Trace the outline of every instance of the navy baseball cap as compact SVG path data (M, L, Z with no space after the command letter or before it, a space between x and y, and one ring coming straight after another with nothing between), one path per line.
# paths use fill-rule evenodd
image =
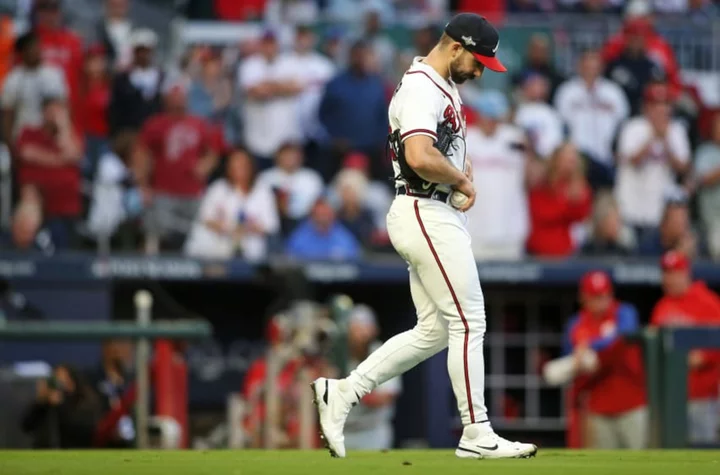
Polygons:
M486 18L474 13L461 13L452 18L446 26L444 31L449 37L463 45L466 50L472 53L475 58L482 64L493 71L500 72L507 72L506 67L497 59L496 54L499 44L499 35L497 31Z

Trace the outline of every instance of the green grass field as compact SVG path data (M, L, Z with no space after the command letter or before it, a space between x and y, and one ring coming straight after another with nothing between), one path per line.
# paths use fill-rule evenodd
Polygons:
M388 474L429 475L481 474L486 475L551 475L566 474L589 475L622 475L626 474L651 475L720 475L720 451L669 451L623 452L542 450L536 458L525 460L480 461L456 459L452 450L399 451L381 453L353 452L348 459L332 459L323 451L185 451L181 452L135 451L90 451L86 452L0 451L0 475L255 475L313 474L364 475Z

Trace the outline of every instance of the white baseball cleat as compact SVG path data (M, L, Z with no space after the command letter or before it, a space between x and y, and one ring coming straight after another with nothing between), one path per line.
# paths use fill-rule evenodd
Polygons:
M456 456L460 458L481 459L522 458L530 458L535 456L538 450L536 445L517 442L509 441L499 436L492 431L483 433L477 428L471 425L465 427L462 437L456 450Z
M320 435L332 457L344 458L346 454L344 442L344 425L353 404L343 393L342 386L343 382L333 379L319 378L310 384L314 394L313 402L317 406Z

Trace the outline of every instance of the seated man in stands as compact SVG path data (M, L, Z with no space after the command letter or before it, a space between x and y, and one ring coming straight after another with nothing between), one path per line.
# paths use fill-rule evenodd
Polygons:
M638 251L640 255L658 257L669 251L675 250L683 253L687 256L695 256L700 251L697 238L691 227L690 220L690 212L686 196L680 194L676 196L671 196L667 199L660 224L657 229L646 231L639 243Z
M40 252L46 255L52 255L55 249L49 232L42 228L43 221L42 204L39 194L33 186L25 186L20 193L20 200L13 214L10 232L0 240L0 248L11 249L21 252Z
M287 249L287 254L294 258L316 260L355 260L359 258L361 253L361 247L358 241L347 228L337 221L335 213L333 209L323 196L313 206L310 218L298 226L288 240Z
M656 305L651 316L651 326L720 326L720 297L708 288L703 281L692 281L689 259L682 253L677 251L669 251L662 257L661 262L663 273L663 286L664 296ZM694 443L717 443L720 412L720 406L718 400L720 376L720 352L711 350L695 349L688 354L689 377L688 382L688 420L690 441Z
M611 278L603 271L594 271L585 275L581 281L580 288L581 309L569 322L566 329L564 347L565 353L574 355L576 375L572 392L574 399L579 400L586 395L590 440L588 445L595 448L611 449L620 448L643 449L648 445L648 417L641 352L638 347L624 342L623 337L639 330L638 312L632 305L614 300Z
M79 164L83 157L83 146L80 138L72 126L67 108L63 99L56 96L43 98L43 123L38 127L28 126L21 131L16 143L17 155L19 159L18 180L20 186L32 185L39 191L44 210L45 223L57 248L71 247L75 241L77 223L81 213L80 172Z

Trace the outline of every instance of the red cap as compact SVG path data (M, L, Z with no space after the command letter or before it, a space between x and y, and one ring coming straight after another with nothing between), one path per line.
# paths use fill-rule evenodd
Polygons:
M663 271L685 271L689 270L690 266L689 260L685 254L679 251L672 250L667 252L662 256L661 263L661 267Z
M590 296L596 296L607 295L612 292L612 283L608 274L603 271L590 271L583 276L580 283L580 290L582 294Z
M344 168L356 169L364 171L368 169L369 165L369 161L368 156L364 154L359 152L352 152L345 157L343 164Z
M654 83L647 86L644 91L644 100L647 102L670 102L670 91L667 85L662 83Z

